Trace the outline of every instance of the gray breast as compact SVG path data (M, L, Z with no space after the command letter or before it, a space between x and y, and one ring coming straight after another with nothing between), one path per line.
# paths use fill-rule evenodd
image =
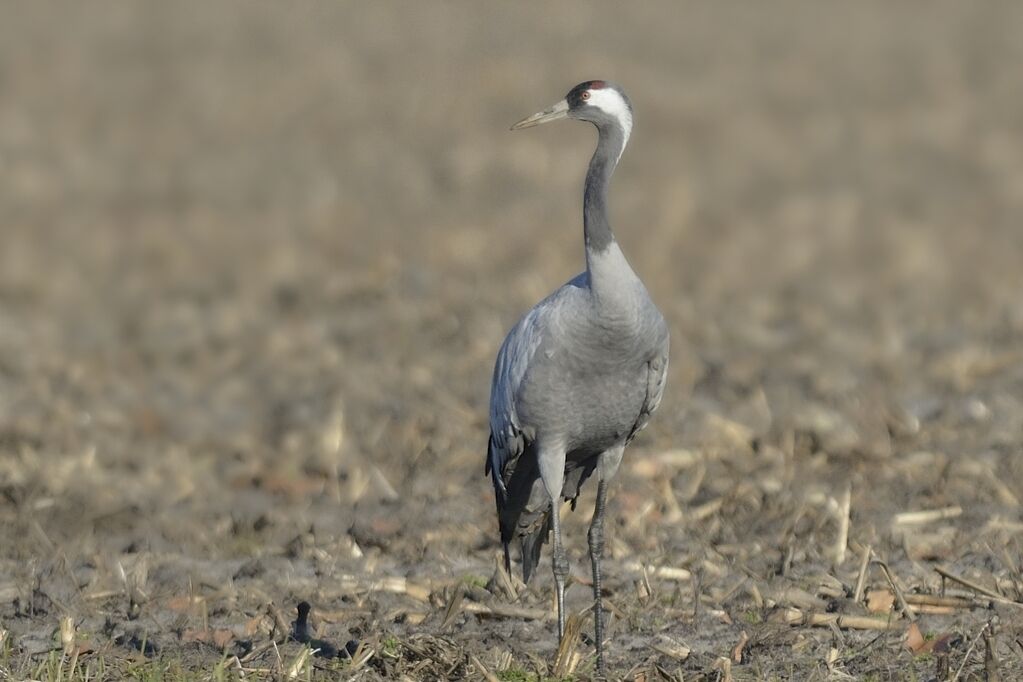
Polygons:
M660 335L654 327L664 323L655 309L650 316L642 304L633 306L628 314L616 317L601 316L590 303L581 297L563 308L547 330L523 382L516 406L522 422L535 428L538 435L563 440L570 458L582 458L599 453L625 438L635 425L646 397L648 363L657 350L654 342Z

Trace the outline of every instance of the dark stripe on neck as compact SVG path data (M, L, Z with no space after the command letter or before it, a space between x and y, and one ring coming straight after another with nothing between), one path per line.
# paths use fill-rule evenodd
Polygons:
M588 252L597 253L605 251L615 240L608 218L607 205L607 197L610 180L624 145L624 139L621 129L614 125L598 125L598 145L590 162L585 182L583 215L585 244Z

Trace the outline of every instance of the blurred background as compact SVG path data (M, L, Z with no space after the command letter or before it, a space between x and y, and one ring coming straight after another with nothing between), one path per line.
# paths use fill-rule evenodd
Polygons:
M613 183L611 210L619 242L669 320L673 338L671 376L661 410L628 454L613 506L618 519L609 573L612 589L627 590L630 559L686 565L723 544L746 546L744 570L766 572L796 544L795 567L825 565L832 540L826 501L852 488L852 541L886 548L892 561L994 562L976 543L1018 550L1010 532L1018 524L1023 423L1022 301L1023 107L1019 76L1023 8L1013 3L806 3L642 3L25 3L6 10L0 35L0 619L25 612L25 595L42 585L53 601L14 629L24 635L68 608L85 619L99 603L86 595L120 590L117 566L143 566L153 639L163 639L160 601L196 585L235 585L220 614L228 621L270 599L306 598L336 608L344 590L330 586L336 572L432 579L491 573L498 544L489 483L482 475L491 364L505 332L529 306L583 268L580 187L595 137L591 127L567 123L511 134L509 124L550 104L583 79L609 79L624 85L635 106L636 128ZM952 505L963 513L918 555L887 524L897 510ZM524 651L552 652L550 624L465 619L457 636L468 642L511 632ZM583 576L588 497L567 523L575 572ZM370 596L363 621L338 618L338 629L387 623L388 598ZM824 520L786 527L795 509ZM707 585L728 583L737 569L729 562ZM718 506L702 518L686 511L708 501ZM238 565L255 559L261 570L238 577ZM587 588L575 587L569 597L585 607ZM640 656L618 646L617 666ZM642 618L631 649L644 651Z

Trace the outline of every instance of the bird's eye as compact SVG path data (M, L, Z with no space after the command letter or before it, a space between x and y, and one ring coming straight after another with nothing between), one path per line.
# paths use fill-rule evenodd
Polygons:
M583 101L588 100L590 97L590 92L588 91L583 91L580 96Z

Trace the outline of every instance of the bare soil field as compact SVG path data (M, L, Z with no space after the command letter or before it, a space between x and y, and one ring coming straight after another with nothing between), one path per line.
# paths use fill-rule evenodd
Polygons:
M566 598L581 627L558 655L548 554L528 588L502 571L491 486L483 474L491 364L506 330L528 307L582 269L581 183L594 138L589 126L565 123L511 134L507 127L592 77L621 82L636 105L636 128L611 190L617 238L669 321L673 342L669 383L660 411L630 449L611 492L606 580L612 677L633 680L1023 680L1023 457L1023 86L1023 5L1016 3L568 3L22 3L6 8L0 36L0 679L588 679L594 670L586 535L595 491L562 516L573 576ZM311 604L311 623L294 625L299 603Z

